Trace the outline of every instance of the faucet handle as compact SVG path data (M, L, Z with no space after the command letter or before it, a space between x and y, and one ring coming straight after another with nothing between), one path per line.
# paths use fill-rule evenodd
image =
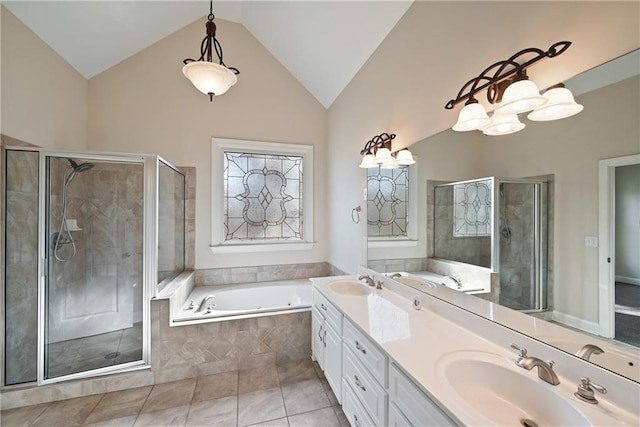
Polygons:
M527 349L523 347L521 347L514 343L511 343L510 346L512 348L519 351L518 360L517 358L516 363L518 363L522 360L527 357Z
M607 389L602 386L592 382L588 377L582 377L580 386L579 384L577 390L574 394L575 396L588 403L597 404L598 402L594 395L594 390L602 394L607 394Z

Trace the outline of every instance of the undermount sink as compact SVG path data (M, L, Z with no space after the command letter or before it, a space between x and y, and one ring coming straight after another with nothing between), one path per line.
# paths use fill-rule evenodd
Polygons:
M471 352L467 357L460 353L456 357L445 359L438 363L438 369L443 380L461 400L456 406L469 408L497 425L526 426L587 426L591 425L588 419L563 397L553 392L552 387L538 378L535 370L529 372L523 370L522 374L504 365L513 362L497 355L479 352Z
M329 284L329 288L334 292L345 295L358 296L362 296L371 294L372 288L365 284L361 282L353 280L349 280L345 281L339 281L333 282Z

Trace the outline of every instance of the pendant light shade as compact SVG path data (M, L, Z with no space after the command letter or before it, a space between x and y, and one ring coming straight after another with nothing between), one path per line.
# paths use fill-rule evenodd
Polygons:
M358 166L361 168L369 168L378 167L378 163L376 162L375 157L373 154L366 154L363 158L361 164Z
M474 103L469 103L463 107L459 114L458 121L452 128L455 131L469 131L481 129L488 125L491 120L488 116L484 106L476 102Z
M197 89L204 94L216 96L222 95L231 87L236 84L237 78L233 71L221 65L211 62L201 61L190 62L183 66L183 75L188 78Z
M375 159L378 164L382 164L392 159L391 152L388 148L383 147L376 150Z
M547 102L547 99L540 95L539 91L535 83L529 80L516 80L507 87L503 95L501 104L496 108L495 113L500 114L518 114L524 112L529 111L541 106Z
M403 149L396 153L396 161L398 165L410 165L415 164L415 161L411 152L407 149Z
M494 113L492 117L491 122L483 131L484 134L491 136L505 135L517 132L525 128L525 123L520 122L516 114L500 114Z
M400 166L396 159L393 157L389 157L391 158L387 160L380 165L381 169L396 169Z
M533 121L548 121L560 119L572 116L582 111L584 107L581 105L576 103L572 94L571 91L563 87L555 87L546 91L543 95L547 100L546 103L529 114L527 118Z

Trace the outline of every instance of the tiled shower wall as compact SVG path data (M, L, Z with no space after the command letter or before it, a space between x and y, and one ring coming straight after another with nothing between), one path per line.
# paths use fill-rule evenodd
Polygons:
M454 236L454 199L453 194L454 190L454 186L445 186L437 188L433 210L435 221L433 238L435 242L433 256L439 258L471 264L489 268L491 267L491 236L476 236L464 237Z
M111 322L110 330L120 329L142 319L143 181L143 168L141 164L108 163L100 162L91 170L77 174L67 189L67 218L76 219L81 231L71 232L78 250L74 257L63 263L50 256L51 275L49 301L50 306L49 327L49 342L55 342L106 332L105 325L90 326L93 314L114 311L121 313L117 322ZM62 212L62 183L64 171L68 164L66 159L52 158L50 170L51 178L51 232L58 231ZM72 245L65 245L60 252L62 258L69 258ZM85 318L84 324L69 320Z
M38 253L38 152L13 151L8 153L6 167L7 172L6 189L6 220L5 308L5 327L3 331L10 331L4 335L5 348L5 383L12 384L34 381L36 377L37 345L37 315Z

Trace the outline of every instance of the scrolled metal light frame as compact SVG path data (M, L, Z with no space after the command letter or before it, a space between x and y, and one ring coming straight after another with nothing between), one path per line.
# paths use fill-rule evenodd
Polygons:
M379 135L375 136L370 140L366 143L363 149L360 153L362 155L369 154L373 154L374 149L382 148L386 148L391 149L391 141L397 136L394 134L389 134L385 132Z
M445 106L445 109L453 109L454 106L466 100L466 104L477 102L474 95L487 88L487 100L492 104L500 101L500 97L507 83L511 83L510 77L515 75L514 80L526 77L526 68L543 59L555 57L565 52L573 42L567 41L561 41L551 45L546 52L538 48L529 48L521 50L505 60L497 62L489 66L476 77L470 80L462 86L455 99L451 99ZM521 64L517 61L523 57L532 53L537 55Z
M202 41L200 48L201 56L197 59L187 58L182 61L185 65L192 62L201 61L213 62L213 50L215 50L218 60L219 65L226 67L236 75L240 74L240 71L236 68L227 66L223 60L223 51L219 41L215 38L217 26L214 22L215 15L213 13L213 0L210 0L210 12L208 16L208 20L206 23L206 30L207 34Z

